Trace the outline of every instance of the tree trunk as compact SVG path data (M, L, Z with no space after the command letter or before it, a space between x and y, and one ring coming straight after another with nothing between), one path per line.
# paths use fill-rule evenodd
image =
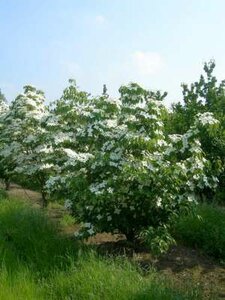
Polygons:
M126 233L125 234L127 241L132 242L134 242L135 238L135 234L134 230L131 230Z
M47 207L48 203L46 192L43 190L41 190L42 200L42 207L43 209Z
M10 180L9 179L5 179L5 190L9 191L8 190L10 189Z

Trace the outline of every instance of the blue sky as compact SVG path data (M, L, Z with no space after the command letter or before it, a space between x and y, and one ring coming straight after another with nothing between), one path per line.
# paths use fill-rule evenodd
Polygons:
M119 86L130 81L135 81L150 89L168 90L167 104L182 99L180 82L191 82L198 78L202 70L203 62L213 58L217 62L216 73L219 79L225 79L225 0L163 0L159 1L145 0L0 0L0 87L8 99L12 100L22 89L25 84L30 83L45 91L47 97L50 101L59 98L69 78L75 78L80 88L88 91L95 95L101 93L103 83L107 85L110 94L116 97Z

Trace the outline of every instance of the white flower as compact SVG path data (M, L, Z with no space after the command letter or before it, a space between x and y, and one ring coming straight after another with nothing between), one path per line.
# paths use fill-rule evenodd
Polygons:
M66 199L64 203L64 207L67 209L71 209L72 205L73 204L71 200L67 199Z
M194 194L191 194L187 196L187 200L188 202L192 202L196 200Z
M182 137L182 135L176 134L171 134L173 135L169 135L169 139L170 138L172 142L177 143L177 142L181 141Z
M76 238L81 236L80 232L79 231L75 231L74 234L74 235Z
M211 125L215 124L219 122L218 120L214 118L213 113L209 112L204 112L206 113L199 113L197 116L198 119L201 124L204 125L208 124Z
M162 146L166 146L167 145L166 141L162 140L158 140L157 143L157 145Z
M157 207L162 207L162 198L158 197L157 197L156 201L157 199L156 204Z
M110 161L109 164L111 166L118 167L119 165L120 164Z
M111 128L112 127L113 128L117 126L117 120L107 120L106 122L108 127Z
M41 165L40 166L40 170L50 169L51 168L55 166L52 164L47 164L49 163Z
M95 233L93 229L94 228L91 228L86 231L90 234L88 235L93 235Z
M47 153L53 153L53 149L52 146L48 147L44 146L45 147L39 146L41 147L37 147L35 150L38 154L38 152L43 153L49 154Z
M111 194L113 193L113 188L110 187L106 190Z
M107 216L107 221L111 221L112 219L112 217L111 216Z
M114 212L114 213L119 215L121 211L121 210L116 208Z
M102 218L102 217L99 213L97 216L98 221L99 220L103 219Z
M87 209L91 211L93 210L94 206L90 205L92 206L87 206Z

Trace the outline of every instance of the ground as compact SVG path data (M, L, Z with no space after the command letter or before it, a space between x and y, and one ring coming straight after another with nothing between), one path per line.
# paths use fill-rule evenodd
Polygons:
M225 299L225 265L205 255L198 250L189 248L179 244L171 248L169 252L157 259L151 256L149 252L145 249L130 247L127 244L123 235L113 235L105 233L104 234L100 234L88 239L86 243L95 246L99 251L105 255L110 254L120 254L128 256L134 261L138 263L146 273L150 267L156 268L159 272L165 275L165 278L172 277L177 284L179 286L185 282L189 283L193 282L201 286L204 292L204 298L207 299L211 293L216 293L220 299ZM17 185L13 184L8 192L10 196L18 198L30 203L36 207L41 207L41 198L39 193L30 190L24 189ZM51 204L48 209L49 217L58 222L66 212L64 208L57 204ZM80 225L72 225L64 226L64 233L72 236L79 226Z

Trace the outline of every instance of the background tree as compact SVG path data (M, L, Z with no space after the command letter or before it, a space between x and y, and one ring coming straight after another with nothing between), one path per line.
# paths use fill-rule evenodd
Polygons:
M47 139L48 135L43 124L46 117L47 111L44 103L45 99L43 92L30 85L24 86L24 93L17 96L15 100L11 104L8 111L4 115L2 121L1 141L3 146L0 152L1 160L1 164L5 166L8 176L11 177L20 174L20 176L25 176L27 180L32 179L36 183L42 194L43 206L46 206L47 202L45 188L45 182L48 178L48 173L53 166L54 165L48 163L48 154L51 150L50 146Z
M225 165L225 81L218 82L213 73L215 68L215 61L211 61L204 64L204 74L200 76L199 80L189 85L185 84L182 84L183 94L183 103L180 102L172 105L172 112L167 117L166 127L168 133L183 133L190 127L198 113L208 112L212 112L215 118L219 120L219 123L217 127L210 131L201 130L200 139L202 146L207 158L211 163L212 171L214 174L219 176L219 183L216 196L217 200L225 198L225 175L224 171ZM207 198L211 199L214 193L208 189L205 189L204 194Z
M0 104L2 102L7 103L7 100L5 96L2 92L0 88Z
M0 152L4 145L5 145L1 137L3 132L4 121L4 117L8 110L8 105L6 104L6 100L4 96L0 90ZM9 189L10 181L6 165L2 163L1 162L3 158L0 154L0 178L4 181L5 185L5 187L7 190Z

